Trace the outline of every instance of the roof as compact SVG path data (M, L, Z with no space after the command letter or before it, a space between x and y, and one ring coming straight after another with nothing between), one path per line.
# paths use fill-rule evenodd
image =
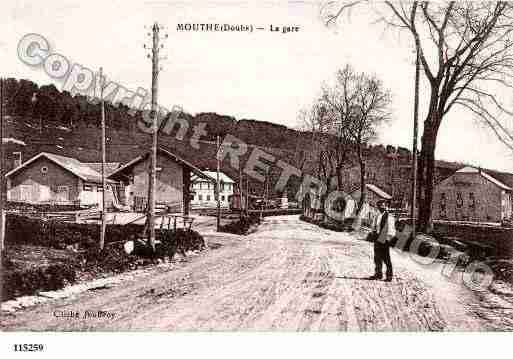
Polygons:
M367 183L366 186L367 189L370 190L380 197L386 200L391 200L392 198L392 196L387 193L386 192L375 185ZM359 186L358 188L351 192L352 193L359 191Z
M220 182L227 183L234 183L236 182L223 172L222 173L220 170L219 175ZM217 177L217 173L218 172L214 171L203 170L202 172L209 177L215 180L216 182ZM191 177L193 177L192 180L194 181L198 180L198 177L194 175Z
M24 146L26 146L26 143L23 141L19 140L15 138L10 137L6 138L4 137L1 142L5 144L12 143Z
M120 167L120 162L107 162L109 163L105 163L105 172L106 176L113 172L118 168ZM87 163L82 163L88 166L97 172L101 174L102 168L102 163L100 162L96 162L90 163L92 162L85 162Z
M177 162L182 164L190 168L193 173L199 177L207 179L207 180L215 182L215 179L210 177L204 173L197 167L174 153L162 147L158 147L158 152L163 153ZM150 154L149 152L142 155L136 157L127 163L119 167L107 176L111 177L118 174L123 171L146 159Z
M513 174L504 172L492 172L491 175L495 178L509 187L513 188Z
M480 169L473 167L467 166L455 172L457 173L478 174L502 189L509 191L512 191L513 189L497 179L485 172Z
M9 177L30 165L41 158L46 158L52 162L83 180L87 182L101 183L102 179L101 174L96 171L87 165L72 157L67 157L46 152L42 152L37 155L31 158L6 174L5 177Z
M375 185L371 184L366 184L366 188L372 191L377 194L381 198L389 200L393 197Z

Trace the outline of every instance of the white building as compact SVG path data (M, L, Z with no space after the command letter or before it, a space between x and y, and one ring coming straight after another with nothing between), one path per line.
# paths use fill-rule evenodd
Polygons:
M213 180L210 181L204 178L201 178L194 174L191 175L191 183L192 191L191 208L215 208L217 205L215 194L216 179L217 175L215 171L210 171L201 171ZM231 178L221 171L219 174L220 184L220 203L222 208L229 208L229 196L233 195L235 183Z

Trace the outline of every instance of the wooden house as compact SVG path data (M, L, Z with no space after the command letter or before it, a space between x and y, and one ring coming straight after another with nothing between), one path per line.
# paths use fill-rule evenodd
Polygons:
M182 212L185 216L189 213L191 197L190 188L192 174L202 178L210 178L201 172L201 170L191 163L174 153L164 148L159 148L157 152L157 169L155 189L155 199L158 206L172 212ZM135 158L117 169L109 175L109 178L121 184L122 190L117 194L121 203L128 206L133 210L138 212L142 212L146 209L147 205L149 185L149 172L151 160L150 153L145 153Z
M7 182L7 201L37 204L64 204L87 205L101 205L102 180L101 174L89 166L74 158L54 154L45 152L41 152L10 171L5 175ZM111 187L113 181L107 180L108 187L106 194L107 203L112 203L113 199Z

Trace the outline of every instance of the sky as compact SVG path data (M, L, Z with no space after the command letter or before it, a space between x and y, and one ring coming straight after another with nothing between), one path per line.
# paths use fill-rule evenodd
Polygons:
M273 122L295 128L299 127L298 112L312 104L319 95L322 84L331 80L338 69L350 64L357 70L377 75L392 94L392 118L380 131L376 143L412 148L413 115L414 54L410 37L375 23L376 13L365 9L354 11L337 26L327 28L320 17L320 6L318 2L163 1L43 1L3 0L0 6L0 47L2 76L28 79L41 85L53 82L61 90L62 82L55 82L39 67L29 67L17 58L17 44L24 35L34 32L43 36L50 42L51 51L63 55L72 62L94 69L102 67L109 78L134 91L139 87L151 89L151 64L142 45L151 43L147 34L152 23L156 21L164 26L163 34L168 34L160 55L168 57L161 61L162 69L159 79L159 103L168 108L180 104L188 113L211 112L242 118ZM490 129L477 122L471 114L456 108L447 117L441 127L435 156L439 159L462 162L483 167L513 172L513 153L497 140ZM177 30L177 25L188 23L246 24L265 29L252 32L186 32ZM298 26L300 31L289 33L269 32L269 26ZM428 95L427 86L421 85L421 121Z

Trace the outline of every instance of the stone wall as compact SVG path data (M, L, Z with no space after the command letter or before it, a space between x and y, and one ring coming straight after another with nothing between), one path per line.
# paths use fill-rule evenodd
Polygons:
M462 242L471 244L473 242L483 246L488 247L490 252L495 255L502 257L513 257L513 228L485 226L439 222L435 222L434 227L435 232L438 236L454 238L455 237Z

